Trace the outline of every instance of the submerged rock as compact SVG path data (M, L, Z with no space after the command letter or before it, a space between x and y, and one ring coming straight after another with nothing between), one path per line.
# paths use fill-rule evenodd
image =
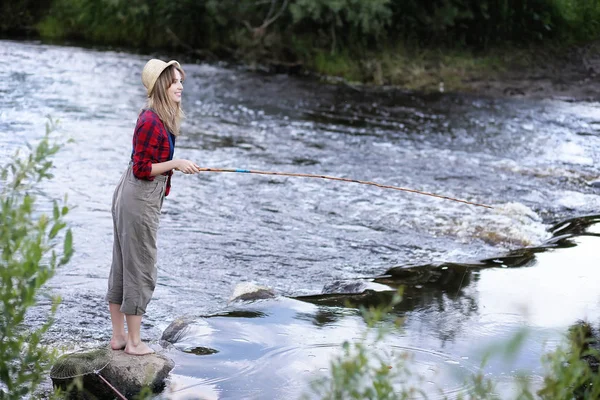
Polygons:
M174 367L174 362L161 354L152 354L141 356L135 356L127 354L123 351L117 351L106 348L64 355L53 366L50 373L54 386L62 389L64 393L68 393L68 398L85 399L113 399L119 395L127 397L135 396L145 387L149 387L156 394L165 388L165 380L170 372Z
M389 291L390 287L389 286L376 283L369 280L356 280L352 281L346 280L338 280L325 285L322 290L322 294L359 294L364 292L368 290L377 291Z

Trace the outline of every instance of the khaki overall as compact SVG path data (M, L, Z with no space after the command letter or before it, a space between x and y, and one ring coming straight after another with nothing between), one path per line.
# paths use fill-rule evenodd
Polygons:
M157 282L157 270L156 266L157 252L156 244L160 213L165 195L167 176L161 175L155 176L153 181L137 179L133 173L132 162L123 174L114 192L112 204L112 214L114 226L113 260L108 282L108 291L106 297L107 302L121 305L120 311L128 315L143 315L151 298Z

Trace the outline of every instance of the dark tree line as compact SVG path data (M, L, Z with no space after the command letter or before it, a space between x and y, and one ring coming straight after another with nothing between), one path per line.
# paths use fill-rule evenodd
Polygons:
M539 44L563 45L600 39L600 0L289 0L0 0L0 32L5 35L26 34L58 39L79 40L94 44L120 46L146 51L165 49L188 52L205 59L228 59L263 62L273 60L280 65L302 65L327 73L327 67L319 69L319 63L341 62L341 70L346 64L358 61L358 68L367 69L366 75L374 74L368 60L375 54L396 54L398 49L465 49L473 51Z
M294 48L294 40L309 39L316 45L336 50L352 47L388 45L396 41L425 45L464 46L484 47L508 42L517 43L545 40L567 41L592 39L600 36L600 0L302 0L182 0L175 2L164 0L2 0L0 26L2 32L26 32L39 31L44 34L137 45L143 43L154 45L189 45L198 48L225 46L250 45L257 41L279 41Z

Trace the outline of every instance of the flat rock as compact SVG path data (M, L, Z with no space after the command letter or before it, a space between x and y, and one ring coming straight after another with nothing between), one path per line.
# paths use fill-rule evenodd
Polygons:
M118 394L129 398L139 393L144 387L148 387L155 393L162 391L169 373L174 367L174 362L160 354L152 354L141 356L135 356L127 354L123 351L117 351L106 348L98 349L64 355L55 363L50 373L54 386L59 387L65 392L70 393L69 398L86 399L110 399L119 398ZM79 379L81 383L81 390L72 384Z

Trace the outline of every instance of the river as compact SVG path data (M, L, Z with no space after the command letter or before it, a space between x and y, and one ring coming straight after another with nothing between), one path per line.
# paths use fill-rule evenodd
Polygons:
M306 178L218 173L174 176L172 190L164 204L158 242L158 285L143 324L142 337L156 344L167 326L180 315L197 319L198 332L189 334L187 346L206 346L219 350L216 354L193 355L181 345L168 353L177 361L169 389L173 397L293 399L306 391L310 379L328 372L330 358L339 353L342 341L359 338L365 324L354 309L318 296L327 284L361 281L389 290L405 284L405 301L397 308L405 323L386 343L411 355L432 396L452 396L465 387L464 378L478 368L487 345L508 340L521 328L529 328L528 340L514 363L492 362L485 368L489 377L508 386L520 369L540 381L542 353L555 347L569 326L582 317L596 323L600 314L600 273L598 266L600 190L588 184L600 177L600 103L491 98L467 95L410 93L391 88L364 88L324 84L314 79L261 73L234 66L185 60L184 107L186 117L174 157L193 159L202 167L248 169L329 175L404 187L485 204L492 210L421 195L357 184ZM48 209L49 200L68 195L75 253L70 264L58 270L48 289L63 299L47 341L66 352L106 343L110 337L110 322L104 297L112 252L111 196L130 155L133 128L145 96L139 74L150 55L17 41L0 41L0 155L3 159L43 135L48 115L61 121L52 136L60 140L72 139L55 158L54 178L44 184L38 198L43 211ZM248 314L226 315L235 285L249 281L272 288L281 298L241 306ZM44 300L30 314L28 323L35 327L44 321L49 304Z

